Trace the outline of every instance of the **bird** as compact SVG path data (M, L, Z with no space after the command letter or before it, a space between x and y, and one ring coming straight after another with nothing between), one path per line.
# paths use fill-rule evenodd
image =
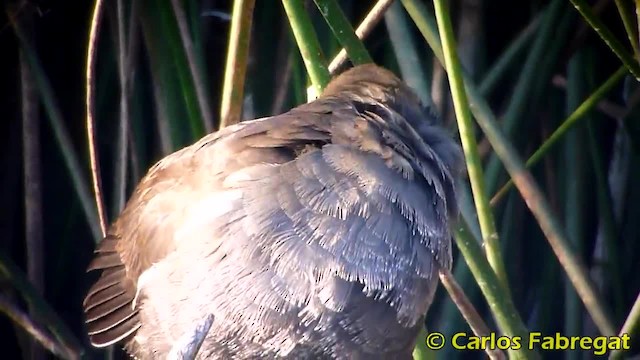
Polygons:
M323 359L410 359L438 285L438 270L452 268L451 231L457 215L456 184L463 158L457 140L439 124L434 110L423 104L411 88L390 71L375 64L357 65L332 79L319 98L278 115L241 122L207 135L193 144L166 156L149 169L97 248L88 269L102 273L88 291L83 305L89 341L96 348L121 343L129 354L138 359L166 359L175 343L209 315L213 320L196 357L202 359L318 358Z

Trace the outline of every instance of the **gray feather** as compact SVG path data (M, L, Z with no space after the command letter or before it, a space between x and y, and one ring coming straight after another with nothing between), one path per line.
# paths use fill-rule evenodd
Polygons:
M165 358L176 340L185 336L207 313L216 318L201 347L198 358L409 358L438 282L438 268L451 268L450 225L456 214L454 181L460 165L459 147L447 135L429 123L431 119L408 88L387 71L371 65L356 68L332 81L322 98L277 116L240 123L208 136L158 162L144 178L110 233L118 235L105 242L94 268L126 268L123 273L105 272L88 298L109 290L119 294L95 302L85 308L95 326L117 329L111 333L95 331L93 343L105 344L128 337L128 350L140 358ZM136 285L121 287L117 279Z

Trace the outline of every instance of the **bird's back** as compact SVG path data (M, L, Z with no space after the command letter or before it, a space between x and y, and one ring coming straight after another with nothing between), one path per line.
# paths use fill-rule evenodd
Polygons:
M128 338L131 351L142 358L164 358L175 342L209 314L215 318L200 353L201 358L301 357L410 358L414 342L436 288L438 266L450 267L450 238L448 223L453 197L453 171L418 134L389 124L385 116L402 122L402 115L385 105L363 104L339 97L326 97L278 116L242 123L209 136L157 163L142 181L101 247L93 267L106 269L85 302L91 339L98 346ZM445 138L435 129L436 139Z

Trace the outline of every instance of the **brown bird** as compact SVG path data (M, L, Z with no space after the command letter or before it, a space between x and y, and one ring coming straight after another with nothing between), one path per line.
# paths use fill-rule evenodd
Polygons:
M362 64L333 79L319 99L276 116L243 122L226 128L158 161L141 181L118 219L112 224L89 269L102 269L101 277L91 288L83 304L91 343L98 348L125 341L128 352L140 359L165 358L175 343L208 315L214 318L197 358L409 358L438 284L438 268L451 268L450 225L457 213L454 182L461 164L461 153L455 141L434 123L435 117L400 79L384 68Z

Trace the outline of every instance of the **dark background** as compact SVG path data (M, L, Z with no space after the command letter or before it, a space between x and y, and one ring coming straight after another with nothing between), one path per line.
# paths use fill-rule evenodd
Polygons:
M562 220L572 213L580 216L577 251L589 267L618 327L622 324L640 289L638 227L640 194L636 188L640 153L638 115L634 100L629 100L637 84L630 78L612 88L602 105L577 127L574 141L565 140L534 172ZM0 252L26 274L25 167L22 106L23 102L20 49L25 44L16 37L15 24L21 25L51 87L71 144L68 150L76 154L85 181L91 190L85 121L85 67L92 2L50 1L4 1L0 17L0 174ZM32 159L39 171L41 223L28 229L42 234L43 299L79 339L92 358L100 353L90 350L84 330L81 305L84 294L96 274L85 274L95 244L89 224L80 204L45 107L36 100L37 157ZM513 140L523 155L530 155L572 110L566 87L558 86L558 80L567 79L569 63L578 53L583 56L577 105L620 66L620 62L567 2L561 13L565 28L558 24L553 28L554 36L543 59L551 63L535 66ZM551 333L565 329L564 275L538 226L517 193L513 192L495 211L516 305L528 327ZM134 21L140 26L133 37L137 42L131 106L132 137L136 139L137 163L131 165L126 191L127 195L148 167L167 153L157 128L162 110L152 92L155 86L165 87L167 103L180 92L175 77L158 84L155 80L153 62L171 62L171 40L161 22L173 19L169 0L141 1ZM258 0L255 11L246 89L254 104L245 109L245 118L263 116L288 109L304 100L305 74L280 1ZM478 83L520 32L548 5L546 1L452 1L455 24L460 40L460 56ZM99 40L96 87L97 139L109 218L113 220L118 211L113 203L115 158L119 93L115 35L116 1L108 2ZM193 32L197 32L214 119L218 117L230 21L219 16L201 15L210 10L230 15L231 1L185 1ZM630 145L623 150L627 172L620 214L614 218L613 252L600 259L596 255L599 244L597 234L607 212L606 201L599 198L597 173L606 176L612 171L615 133L627 135ZM425 74L431 77L432 89L443 88L445 96L435 102L448 127L456 130L445 77L436 80L432 54L414 25L411 29ZM527 45L487 97L497 115L507 110L531 46ZM203 135L187 123L185 102L166 113L171 141L169 149L178 149ZM442 289L429 318L429 330L469 331ZM399 73L398 63L383 20L364 43L376 61ZM4 316L0 318L3 359L25 358L28 353L27 335ZM475 304L493 328L491 316L461 257L456 254L456 273ZM630 52L630 47L613 1L600 1L600 16ZM308 7L328 59L339 49L313 4ZM4 271L0 279L1 295L26 311L27 303L14 284L17 280ZM373 3L369 1L339 1L353 25L359 23ZM567 170L566 154L572 148L576 160L584 165L577 176ZM581 335L597 333L583 309L579 308ZM567 210L566 194L578 185L580 201ZM477 135L487 163L491 153L481 133ZM275 93L284 85L285 102L275 107ZM505 183L504 171L492 188ZM290 57L293 66L283 66ZM38 97L40 85L35 84L35 93Z

